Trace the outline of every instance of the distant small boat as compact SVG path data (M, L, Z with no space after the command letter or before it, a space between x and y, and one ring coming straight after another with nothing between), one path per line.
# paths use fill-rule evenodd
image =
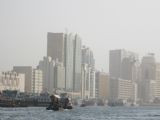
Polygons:
M81 107L85 107L86 105L87 104L83 103L79 106Z
M80 104L80 107L85 107L87 105L85 100L82 100Z
M97 106L104 106L105 104L103 100L102 99L98 99L97 102Z

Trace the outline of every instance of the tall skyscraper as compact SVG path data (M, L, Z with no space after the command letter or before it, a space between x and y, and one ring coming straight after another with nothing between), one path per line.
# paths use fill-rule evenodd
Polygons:
M88 97L93 98L95 98L95 61L92 50L90 48L83 46L82 51L82 65L85 64L87 64L86 68L87 66L89 70L89 73L88 74L90 75L89 80L90 78L89 82L90 80L89 86L90 84L89 93L90 91L90 96Z
M74 47L73 51L74 49L73 60L73 87L74 91L79 92L81 91L81 54L82 56L81 51L81 40L79 36L77 35L75 35L74 43Z
M120 98L124 98L125 99L125 97L119 97L118 98L120 90L119 88L122 86L126 87L128 90L135 90L137 89L132 89L133 86L136 86L134 82L136 82L138 78L137 79L138 73L137 75L138 71L138 55L132 52L124 50L112 50L110 51L109 64L110 82L110 98L111 100L115 100ZM124 92L128 97L126 97L127 98L131 97L132 96L128 94L135 93L136 95L138 94L132 91L129 93L126 91L121 91ZM122 85L123 84L125 85Z
M110 77L119 78L127 79L131 79L132 74L130 73L132 73L134 64L136 63L138 59L138 55L135 53L129 51L123 50L125 49L121 49L119 50L111 50L109 54L109 69Z
M74 45L73 44L74 39L74 35L73 34L69 34L67 35L66 33L65 46L65 63L64 65L66 70L65 71L65 87L67 91L73 91L73 51L74 53L73 48Z
M88 64L82 64L81 80L81 98L84 99L89 99L90 97L90 68Z
M143 77L141 79L146 81L149 80L155 80L155 72L156 68L155 70L156 66L156 63L154 54L149 54L145 56L142 58L142 61L141 65L142 73L141 77Z
M47 40L48 38L47 49L47 56L49 56L54 60L58 59L58 61L63 63L65 68L65 88L67 91L80 90L80 86L81 72L81 41L78 35L69 34L61 33L48 33Z
M144 102L148 102L153 98L150 96L152 91L151 88L152 85L153 87L153 84L156 79L156 63L154 54L149 54L147 55L142 58L141 69L141 79L139 89L140 89L139 92L140 90L140 95L139 95L142 101Z
M122 66L121 64L123 59L126 55L126 51L124 50L111 50L109 53L109 70L110 78L114 77L115 78L120 78L121 74L121 70Z
M65 37L66 37L64 33L51 33L49 32L47 36L47 56L53 57L51 58L55 60L57 59L61 62L64 63L65 59L64 61L65 57L65 48L64 50L65 46Z

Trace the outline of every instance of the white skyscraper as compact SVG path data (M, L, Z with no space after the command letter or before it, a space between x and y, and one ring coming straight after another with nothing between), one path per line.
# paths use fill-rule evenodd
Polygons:
M66 33L65 46L65 64L64 62L65 70L65 87L67 91L73 91L73 51L74 53L73 49L73 45L74 35L72 34L67 35Z
M48 38L47 47L47 56L49 56L54 60L58 59L59 62L63 63L63 64L65 68L65 87L66 91L73 91L80 92L81 84L81 40L79 36L77 35L61 33L48 33L47 40Z
M81 92L81 55L82 57L81 50L81 38L77 35L75 35L74 42L74 47L73 52L74 50L73 59L73 90L77 92Z
M87 66L89 70L88 75L89 73L89 94L90 92L89 98L95 98L95 91L96 93L95 86L95 62L94 58L93 53L90 48L83 46L82 51L82 67L83 65L83 64L87 64L86 68Z

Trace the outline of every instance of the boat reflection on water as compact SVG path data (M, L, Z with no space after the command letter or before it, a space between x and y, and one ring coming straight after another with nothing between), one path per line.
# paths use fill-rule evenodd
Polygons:
M82 99L84 100L80 100L80 107L91 106L105 106L105 101L101 99Z

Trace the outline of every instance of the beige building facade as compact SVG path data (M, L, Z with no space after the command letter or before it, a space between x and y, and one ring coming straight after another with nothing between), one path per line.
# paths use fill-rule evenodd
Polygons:
M10 71L8 72L0 72L0 91L7 90L17 90L21 92L24 92L25 90L25 75L23 74L19 74L15 72Z
M104 100L108 99L109 95L109 75L107 73L103 72L96 72L96 88L97 92L96 90L97 96L96 94L97 98L104 99L106 99Z

